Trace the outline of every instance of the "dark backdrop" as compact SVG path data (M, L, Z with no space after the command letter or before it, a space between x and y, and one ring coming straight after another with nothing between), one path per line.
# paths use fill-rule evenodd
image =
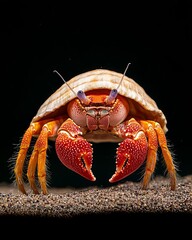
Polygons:
M93 3L85 5L70 5L52 3L38 4L21 3L3 4L2 0L0 29L1 53L1 70L0 74L1 80L1 147L0 170L0 182L12 182L10 169L12 164L9 159L14 152L14 145L19 143L21 137L41 104L59 87L64 83L52 72L57 69L66 80L80 73L98 68L103 68L123 72L128 62L132 63L126 75L136 80L157 103L166 115L168 123L168 130L167 137L172 147L176 162L179 166L179 175L184 176L192 173L191 146L191 122L190 118L191 102L191 58L192 26L191 3L184 1L168 1L164 3L160 2L152 4L145 1L115 5L105 6L101 3ZM49 171L51 175L50 185L58 187L68 186L99 185L105 185L115 170L115 152L116 144L94 144L94 159L93 170L98 182L91 183L64 167L57 158L53 143L50 143L51 149L48 153ZM137 179L141 177L139 171L126 179ZM161 163L157 163L157 173L164 174Z

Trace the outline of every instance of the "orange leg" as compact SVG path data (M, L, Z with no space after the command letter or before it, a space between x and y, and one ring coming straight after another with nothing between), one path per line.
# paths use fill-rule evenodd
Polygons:
M37 150L33 150L33 152L30 158L29 164L28 166L27 175L30 186L34 193L37 194L39 193L36 186L35 181L35 175L37 163L38 157L38 152Z
M162 152L167 168L168 172L170 176L171 188L171 190L175 190L176 188L176 170L173 161L173 159L167 145L167 142L165 134L159 123L152 121L147 121L152 124L153 127L157 134L159 144L161 148Z
M26 194L26 192L24 188L23 181L23 167L27 152L31 142L32 136L35 135L39 134L39 133L41 129L41 123L39 122L40 123L35 123L31 124L27 130L26 131L22 139L19 152L16 160L16 164L14 170L15 175L16 177L16 181L19 189L22 193Z
M44 194L47 194L46 183L46 168L45 170L46 162L45 164L46 158L46 153L48 146L48 138L50 133L49 131L51 127L47 125L51 125L50 124L49 122L48 124L44 125L37 140L35 144L34 149L30 158L27 174L29 183L34 193L36 194L39 192L38 191L35 184L35 175L37 165L38 167L38 178L42 189Z
M32 123L26 131L21 142L20 148L17 159L16 160L16 164L14 170L16 178L16 181L19 189L22 193L26 194L26 191L24 187L23 180L23 167L28 149L30 145L32 137L38 135L39 135L38 139L37 140L33 151L29 161L29 165L27 173L27 175L30 185L33 190L34 193L38 193L38 191L35 185L35 173L37 162L37 161L41 162L39 164L39 176L41 180L42 173L44 170L42 166L46 159L46 157L47 141L49 136L54 136L56 133L57 128L59 127L62 121L61 117L59 120L53 121L49 123L46 123L50 120L44 120L39 122L33 123ZM43 187L43 191L46 192L45 187ZM43 180L39 182L43 185ZM45 128L46 130L43 129Z
M63 120L64 119L59 119L57 120L51 121L43 125L42 129L38 137L33 150L29 163L27 174L29 183L34 193L37 194L38 192L35 182L35 176L36 168L37 166L37 170L38 178L43 194L47 194L48 193L46 183L46 155L48 147L48 139L52 137L56 137L57 131Z
M142 126L144 129L148 139L148 150L146 163L146 167L143 179L143 189L146 189L153 173L155 169L157 157L158 143L158 141L156 133L152 125L149 123L145 121L139 121Z

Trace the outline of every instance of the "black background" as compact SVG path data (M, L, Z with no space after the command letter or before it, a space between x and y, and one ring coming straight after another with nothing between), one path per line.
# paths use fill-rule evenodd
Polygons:
M171 1L161 2L133 1L120 4L112 3L106 6L99 2L83 4L49 3L40 4L20 2L6 3L1 2L0 54L1 60L0 66L1 90L1 137L0 182L12 183L11 175L10 158L14 152L14 145L19 143L21 137L40 106L55 90L63 84L53 70L59 71L66 80L80 73L98 68L105 68L123 73L127 63L132 62L126 75L137 81L156 102L167 118L169 131L166 136L172 147L176 162L179 166L179 175L184 176L192 173L191 144L191 78L192 8L190 1ZM105 185L115 170L115 144L94 144L94 153L93 172L97 178L97 182L91 183L64 167L57 158L53 143L50 143L51 149L48 153L49 170L51 177L50 186L55 187L94 185ZM139 172L133 178L131 175L128 179L136 179L140 177ZM157 173L162 164L158 164ZM164 170L159 170L161 175Z

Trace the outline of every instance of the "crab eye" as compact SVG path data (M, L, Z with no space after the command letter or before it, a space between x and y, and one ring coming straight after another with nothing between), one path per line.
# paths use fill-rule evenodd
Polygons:
M109 95L106 100L105 99L106 104L110 104L114 101L117 96L118 92L117 89L112 89Z
M100 112L100 116L103 117L109 114L109 111L105 109L101 109Z
M92 109L89 109L87 112L88 115L94 117L96 116L96 111Z
M80 90L77 92L77 96L82 103L86 105L88 105L90 102L90 100L85 94L82 90Z

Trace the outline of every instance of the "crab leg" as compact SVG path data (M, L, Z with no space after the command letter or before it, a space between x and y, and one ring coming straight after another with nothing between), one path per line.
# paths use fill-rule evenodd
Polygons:
M27 172L27 175L30 186L34 193L37 194L39 193L36 186L35 181L35 175L37 163L38 157L38 152L39 151L35 150L33 150L33 152L30 158ZM35 146L35 149L38 147L36 146ZM36 143L35 145L37 145Z
M16 166L15 164L14 172L16 177L16 181L19 189L22 193L26 194L26 192L24 188L23 179L23 167L27 152L30 145L31 141L33 135L38 135L41 129L41 125L45 123L45 121L41 121L43 122L32 123L29 127L24 134L24 135L21 142L20 147L16 161Z
M52 137L55 137L57 133L57 130L61 124L63 120L62 118L58 118L58 119L51 121L50 121L42 126L42 129L38 137L33 150L32 154L30 158L29 163L27 174L29 182L31 188L35 194L39 194L37 188L35 184L35 177L36 165L37 167L38 178L43 194L47 194L46 177L46 155L48 147L48 139Z
M58 135L56 139L56 150L58 157L63 164L68 168L82 176L87 179L91 181L95 181L95 178L91 170L92 164L92 157L93 151L90 143L82 137L80 136L82 133L79 126L77 126L69 117L61 126L58 131Z
M30 158L28 168L27 175L30 186L34 193L37 194L39 193L36 186L35 181L35 174L37 165L38 163L38 176L42 191L45 195L47 193L46 184L46 171L45 167L46 153L48 146L49 128L48 130L47 124L43 126L43 127L38 138L34 147L34 149Z
M164 133L162 128L161 127L159 123L152 121L148 121L153 127L156 132L158 139L159 144L161 148L162 152L167 168L168 172L170 176L171 188L171 190L175 190L176 188L176 171L172 157L167 145L167 141ZM141 123L144 127L145 122L146 121L141 121Z
M145 160L146 159L148 146L147 140L143 129L139 123L133 118L119 125L113 129L113 133L125 139L119 144L119 146L117 149L116 169L115 173L109 180L109 182L115 182L120 180L126 177L139 168Z
M153 127L149 122L145 121L139 121L145 130L146 135L148 139L148 151L146 165L145 171L143 179L143 189L146 189L150 180L151 176L153 173L155 169L157 157L158 143L157 135Z
M35 174L37 162L38 158L39 158L40 165L39 170L39 176L44 171L42 167L42 162L45 162L46 156L44 156L47 148L46 143L48 136L51 136L55 134L58 125L61 124L62 119L45 124L50 120L43 120L38 122L32 123L31 124L24 134L24 135L21 142L20 148L17 159L16 160L16 164L14 170L15 175L17 184L19 189L22 193L26 194L26 191L24 187L23 180L23 168L27 152L31 142L32 137L38 135L36 136L40 135L39 136L34 147L34 149L30 158L29 163L27 174L28 179L31 187L32 188L34 193L38 193L38 191L35 185ZM49 134L45 135L45 131L49 132L47 133ZM45 193L46 192L46 188L43 188ZM41 129L43 128L44 130Z

